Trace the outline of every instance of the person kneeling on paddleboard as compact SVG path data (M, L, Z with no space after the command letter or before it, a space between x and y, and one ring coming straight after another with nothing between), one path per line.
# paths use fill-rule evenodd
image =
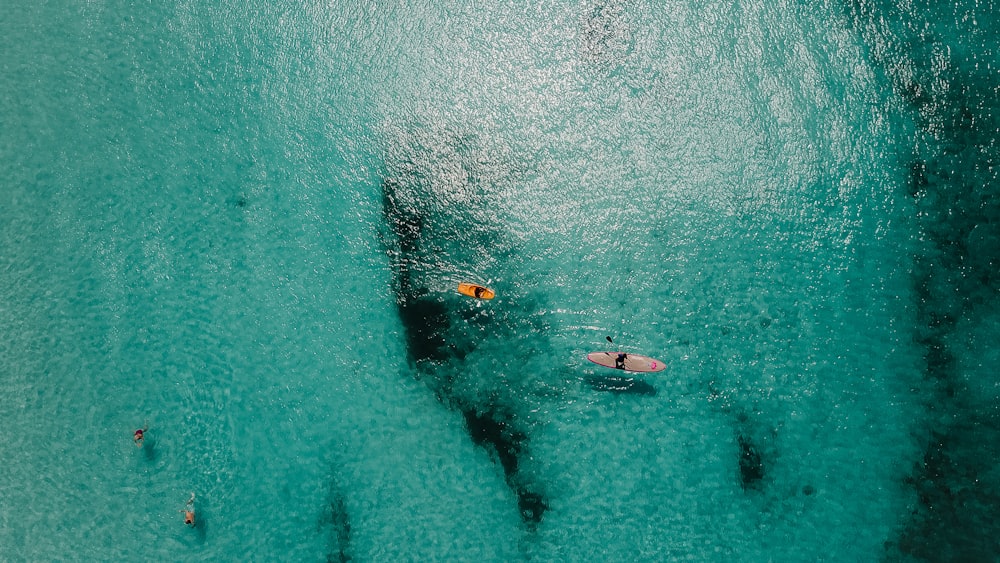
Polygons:
M623 352L619 352L615 360L615 365L616 369L625 370L625 361L627 357L627 354Z

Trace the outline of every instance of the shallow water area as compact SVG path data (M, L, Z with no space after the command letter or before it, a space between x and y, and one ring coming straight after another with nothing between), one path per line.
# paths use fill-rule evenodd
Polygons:
M929 202L909 194L914 132L921 130L865 23L875 6L617 2L579 2L406 5L294 3L128 5L61 2L15 7L0 28L7 63L0 109L8 134L0 142L0 403L3 510L0 539L11 559L412 560L866 560L929 556L913 535L943 529L926 500L969 495L978 503L990 495L914 472L937 451L986 475L967 452L978 430L946 422L940 404L989 426L991 313L961 316L927 338L926 319L959 309L926 305L952 278L920 275L940 251L927 249ZM668 365L662 373L628 375L587 362L586 352L612 349L651 356ZM498 292L491 301L472 301L454 291L461 281L483 283ZM928 348L947 347L949 378L928 374ZM989 250L992 230L963 230L970 247ZM185 528L181 511L194 491L198 525ZM960 446L927 449L929 437L940 430ZM131 433L147 424L145 444L136 448ZM958 397L942 403L946 384ZM966 553L989 553L988 541Z

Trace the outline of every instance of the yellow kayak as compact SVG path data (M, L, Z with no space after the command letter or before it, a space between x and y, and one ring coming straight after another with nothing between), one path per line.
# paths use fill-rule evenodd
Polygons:
M458 292L464 295L485 300L489 300L495 298L495 292L492 290L486 287L470 283L463 282L458 284Z

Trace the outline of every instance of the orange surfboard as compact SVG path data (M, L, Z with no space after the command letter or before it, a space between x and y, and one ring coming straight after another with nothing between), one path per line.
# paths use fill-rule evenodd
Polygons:
M486 287L470 283L463 282L458 284L458 291L462 294L470 297L488 300L495 298L495 292L492 290Z

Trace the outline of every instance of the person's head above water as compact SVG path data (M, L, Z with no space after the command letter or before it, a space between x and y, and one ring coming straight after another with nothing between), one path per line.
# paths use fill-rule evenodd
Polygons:
M195 508L194 506L195 494L192 492L190 497L186 503L185 508L180 511L184 513L184 521L185 525L195 526Z

